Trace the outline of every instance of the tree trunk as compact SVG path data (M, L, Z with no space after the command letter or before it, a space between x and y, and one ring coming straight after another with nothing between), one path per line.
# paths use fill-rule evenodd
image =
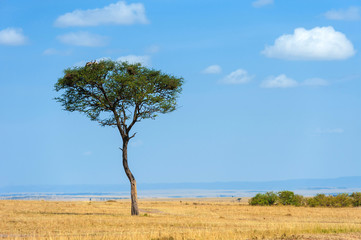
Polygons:
M122 154L123 160L123 166L126 174L130 182L131 188L131 215L139 215L138 203L137 198L137 194L136 181L132 173L129 168L128 164L127 153L127 148L129 140L127 139L123 139L123 149L122 147L123 156Z

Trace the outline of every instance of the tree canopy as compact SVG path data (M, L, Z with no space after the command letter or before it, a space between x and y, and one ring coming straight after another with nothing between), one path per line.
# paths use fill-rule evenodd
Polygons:
M122 150L123 167L131 185L131 215L139 215L137 200L136 180L129 168L128 163L127 147L129 140L136 135L130 135L130 132L135 123L148 118L154 119L158 114L162 114L174 111L177 106L176 100L182 89L183 79L169 75L157 70L147 68L139 64L130 64L126 62L119 62L108 60L97 62L89 62L83 67L76 67L65 69L63 78L62 76L55 85L55 91L63 91L62 96L55 98L66 110L71 112L76 111L83 113L93 121L97 121L103 126L112 126L117 127L123 141Z
M183 79L165 74L160 71L151 69L144 67L140 64L130 64L126 62L118 62L107 60L108 61L92 62L83 67L77 67L69 68L64 71L64 77L60 78L55 86L55 91L66 90L63 94L55 99L62 104L65 110L72 112L75 111L81 112L88 116L91 120L99 122L103 126L120 126L122 138L127 135L135 123L143 119L151 118L154 119L158 114L172 112L177 108L176 100L182 89Z

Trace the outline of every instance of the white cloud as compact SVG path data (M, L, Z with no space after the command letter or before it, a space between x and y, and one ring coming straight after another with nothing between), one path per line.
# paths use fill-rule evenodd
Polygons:
M297 81L288 77L284 74L281 74L281 75L274 77L270 77L261 83L261 87L264 88L289 88L296 87L299 85Z
M274 0L257 0L253 2L252 3L253 7L256 7L257 8L272 4L274 3Z
M275 77L273 76L268 77L267 79L262 82L260 86L263 88L291 88L304 86L305 87L318 87L325 86L329 85L328 81L325 80L321 78L311 78L307 79L302 82L299 82L293 79L288 77L284 74Z
M95 47L102 46L106 45L107 41L106 37L86 32L71 32L57 37L61 42L65 44L78 46Z
M140 63L145 66L150 65L150 56L144 55L145 56L130 55L126 55L128 56L123 56L118 58L117 61L123 62L127 62L131 64L138 63Z
M220 66L218 65L212 65L210 66L209 66L202 71L203 74L217 74L221 73L222 70Z
M347 20L351 21L358 20L361 18L360 15L360 9L357 7L351 7L345 10L341 9L339 10L331 10L325 13L324 15L327 19L334 20Z
M301 85L306 86L325 86L329 85L328 81L325 80L321 78L309 78L311 79L307 79L301 83Z
M268 57L275 58L293 60L339 60L346 59L354 55L355 51L353 45L346 37L343 33L335 31L333 27L316 27L310 30L307 30L303 28L299 28L295 29L293 34L285 34L276 39L273 46L267 46L262 53Z
M23 31L21 28L7 28L5 29L0 31L0 45L7 45L14 46L23 45L27 42L27 38L24 36Z
M120 1L114 4L111 4L103 8L92 9L84 10L76 10L70 13L67 13L57 18L55 22L55 26L59 27L82 26L87 26L112 25L129 25L139 23L144 24L148 23L145 13L145 9L142 3L135 3L127 5L125 1Z
M227 84L243 84L248 82L252 80L253 76L249 75L247 71L242 69L237 69L237 70L231 73L222 79L221 82Z

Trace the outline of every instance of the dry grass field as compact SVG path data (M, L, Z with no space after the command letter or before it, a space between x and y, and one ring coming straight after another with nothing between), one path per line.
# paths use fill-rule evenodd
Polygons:
M164 240L187 239L304 239L361 239L361 208L320 208L277 206L266 207L249 206L246 200L238 202L234 199L179 199L175 200L140 200L141 216L130 217L130 201L104 202L82 202L78 201L66 202L44 201L0 201L0 239L67 239L71 240L82 239L112 239L145 239Z

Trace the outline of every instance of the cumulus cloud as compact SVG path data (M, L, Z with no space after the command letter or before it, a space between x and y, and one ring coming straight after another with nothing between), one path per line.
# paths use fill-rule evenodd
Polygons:
M242 69L237 69L237 70L231 73L222 79L221 82L227 84L243 84L248 82L252 80L253 76L249 75L247 71Z
M345 10L346 9L335 10L331 10L325 13L324 15L327 19L334 20L344 20L353 21L358 20L361 18L360 15L360 8L356 7L349 7L349 8Z
M273 76L268 77L267 79L262 82L260 86L263 88L284 88L305 87L318 87L325 86L329 85L328 81L325 80L321 78L310 78L305 80L301 82L299 82L293 79L288 77L284 74L281 74L275 77Z
M335 31L333 27L316 27L310 30L307 30L303 28L299 28L295 29L293 34L285 34L276 39L273 46L267 46L262 53L267 57L291 60L341 60L346 59L354 55L355 51L353 45L343 33Z
M138 63L140 63L145 66L150 65L150 56L146 55L142 56L132 55L126 55L128 56L123 56L118 58L117 61L123 62L127 62L131 64Z
M7 28L5 29L0 31L0 45L7 45L14 46L23 45L27 42L27 38L24 36L23 31L21 28Z
M210 66L209 66L202 71L203 74L217 74L221 73L222 70L220 66L218 65L212 65Z
M253 7L256 7L257 8L272 4L274 3L274 0L257 0L253 2L252 3Z
M270 77L261 83L261 87L264 88L290 88L299 86L298 82L295 80L286 76L285 74L281 74L281 75L274 77Z
M111 25L129 25L139 23L144 24L148 23L145 13L145 9L142 3L135 3L127 5L125 1L121 1L114 4L111 4L103 8L92 9L84 10L76 10L72 12L63 15L57 18L55 22L55 26L59 27L82 26L80 27L88 26Z
M107 45L107 37L102 36L85 32L71 32L57 37L58 40L65 44L77 46L95 47Z

